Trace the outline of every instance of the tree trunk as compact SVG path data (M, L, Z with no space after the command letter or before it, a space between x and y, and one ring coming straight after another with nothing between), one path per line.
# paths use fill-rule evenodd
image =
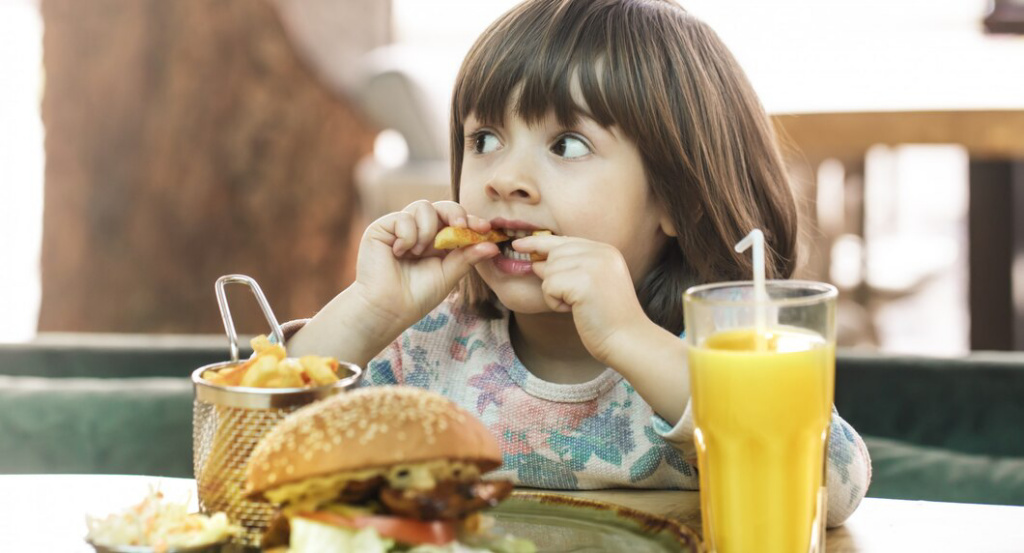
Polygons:
M326 88L296 55L273 8L263 0L43 0L45 86L43 117L46 130L46 169L40 331L219 333L223 331L213 291L214 279L225 273L245 273L259 281L280 320L309 316L352 280L358 225L353 166L371 150L374 131L349 102ZM236 325L242 333L265 332L266 326L248 291L231 293Z

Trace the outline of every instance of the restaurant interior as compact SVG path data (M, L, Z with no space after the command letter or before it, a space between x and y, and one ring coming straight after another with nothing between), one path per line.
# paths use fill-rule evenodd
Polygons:
M7 0L0 3L0 224L6 253L0 266L0 475L79 474L193 478L193 370L230 357L213 283L223 274L246 274L257 280L280 322L309 317L354 279L357 242L368 223L415 200L449 198L448 101L457 67L474 37L515 2L380 0L137 1L133 0ZM796 278L827 282L838 288L835 405L841 415L864 436L874 470L867 498L1008 506L1024 507L1024 8L1020 0L779 0L679 0L684 7L712 25L736 56L762 100L782 146L802 217ZM265 316L245 290L228 295L235 323L243 337L267 333Z

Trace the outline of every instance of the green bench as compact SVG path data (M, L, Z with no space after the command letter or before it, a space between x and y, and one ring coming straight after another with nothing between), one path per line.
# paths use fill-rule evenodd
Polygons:
M197 367L227 359L226 337L205 337L76 335L46 335L32 343L0 345L0 473L111 473L192 476L191 443L192 393L189 375ZM873 458L874 478L867 495L877 497L1024 505L1024 355L981 353L958 359L903 357L840 351L837 360L836 403L840 413L864 436Z
M874 497L1018 505L1024 505L1024 353L977 352L966 357L949 359L842 352L837 355L836 393L835 400L838 410L864 437L872 456L873 480L867 495Z

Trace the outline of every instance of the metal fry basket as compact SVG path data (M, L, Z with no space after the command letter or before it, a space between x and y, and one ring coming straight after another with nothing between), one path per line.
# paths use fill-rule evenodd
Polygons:
M193 415L193 459L200 511L211 513L221 511L245 530L235 541L238 545L257 546L274 513L270 504L248 500L244 494L246 464L257 442L285 416L300 407L343 391L358 382L362 375L362 369L352 363L340 362L340 369L349 373L334 384L310 388L258 388L215 385L201 377L206 371L223 369L240 364L238 339L228 305L224 287L231 283L245 284L251 289L278 343L284 343L282 331L260 287L252 278L242 275L225 275L216 280L216 295L230 345L231 360L199 367L192 374L194 394Z

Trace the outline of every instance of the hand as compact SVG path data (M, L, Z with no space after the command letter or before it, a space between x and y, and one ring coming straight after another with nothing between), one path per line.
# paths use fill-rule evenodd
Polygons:
M543 298L547 305L556 312L572 312L577 331L584 345L595 359L607 363L613 360L621 339L628 340L627 332L653 325L644 312L637 297L628 267L620 251L611 245L580 238L546 235L516 239L512 244L513 249L521 252L542 254L547 260L533 262L533 271L542 281Z
M401 331L418 321L447 297L459 281L475 264L498 254L498 246L489 242L444 252L433 248L434 237L442 226L467 227L486 234L490 229L490 222L466 213L465 209L455 202L447 201L432 203L422 200L411 204L401 211L383 216L368 227L360 242L354 289L371 308L370 315L378 318L374 326L385 332Z

